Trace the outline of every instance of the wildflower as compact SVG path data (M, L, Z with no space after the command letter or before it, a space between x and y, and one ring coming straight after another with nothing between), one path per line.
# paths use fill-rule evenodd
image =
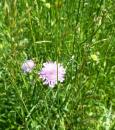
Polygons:
M43 68L41 70L39 74L41 79L45 82L43 83L50 86L49 87L53 88L57 83L57 81L63 82L64 80L65 70L61 64L60 63L52 62L47 62L43 64Z
M25 61L22 65L22 70L26 73L27 72L31 72L32 70L35 66L34 62L32 61L34 60L29 60Z
M92 54L91 56L92 60L98 62L99 60L97 55L96 54Z
M45 5L49 10L51 7L50 3L46 3Z

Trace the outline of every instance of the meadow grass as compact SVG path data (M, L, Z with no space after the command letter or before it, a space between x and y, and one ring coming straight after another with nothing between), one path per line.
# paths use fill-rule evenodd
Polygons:
M115 130L115 5L114 0L37 0L0 0L0 56L1 54L0 63L1 65L0 72L0 130ZM58 84L52 89L42 83L38 75L38 73L42 67L43 63L48 61L56 61L62 64L66 69L65 82ZM36 66L32 72L25 75L21 69L23 62L28 59L31 59L35 62Z

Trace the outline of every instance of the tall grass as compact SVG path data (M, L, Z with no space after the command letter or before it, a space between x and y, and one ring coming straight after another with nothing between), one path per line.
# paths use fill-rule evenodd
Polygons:
M1 56L0 61L1 66L0 73L0 78L1 82L0 87L0 130L115 130L115 121L115 60L115 14L114 1L110 0L46 0L0 0L0 52ZM44 86L37 73L38 73L41 68L43 63L49 61L56 61L63 64L66 69L66 74L64 83L57 85L54 89L50 89L48 86ZM24 74L21 69L21 64L27 59L33 59L36 64L36 68L29 74Z

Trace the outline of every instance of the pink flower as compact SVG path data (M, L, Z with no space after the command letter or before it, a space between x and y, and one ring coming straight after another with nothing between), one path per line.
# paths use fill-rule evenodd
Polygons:
M41 79L45 82L43 83L50 86L49 87L53 88L57 83L57 81L63 82L64 80L65 70L61 64L60 63L52 62L47 62L43 64L43 68L41 70L39 74Z
M35 66L34 62L32 61L34 60L29 60L25 61L22 65L22 70L25 72L23 73L30 72L32 71L32 70Z

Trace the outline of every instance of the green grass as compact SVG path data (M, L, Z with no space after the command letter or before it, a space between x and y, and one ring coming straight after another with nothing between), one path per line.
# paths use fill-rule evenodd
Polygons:
M0 71L0 130L115 130L115 5L114 0L48 0L44 3L43 0L0 0L0 56L1 54L0 63L1 66ZM66 69L66 74L64 83L57 85L54 89L44 86L37 73L41 68L43 63L50 60L62 63ZM36 62L36 67L32 73L26 75L22 72L21 67L22 63L27 59L32 59Z

